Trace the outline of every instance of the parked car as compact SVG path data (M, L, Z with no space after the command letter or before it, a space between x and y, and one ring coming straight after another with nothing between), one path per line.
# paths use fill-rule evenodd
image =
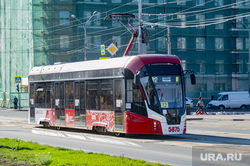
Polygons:
M193 100L192 100L188 97L185 98L186 102L186 107L189 108L193 108L194 104L193 106Z
M250 99L248 91L236 91L234 92L221 92L217 95L220 96L215 100L210 101L207 105L207 108L214 109L218 109L222 110L228 108L239 108L244 110L245 109L249 108L250 104Z

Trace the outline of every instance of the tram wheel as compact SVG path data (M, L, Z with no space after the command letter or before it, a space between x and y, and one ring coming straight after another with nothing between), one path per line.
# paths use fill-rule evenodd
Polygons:
M50 124L48 122L44 122L43 125L44 128L50 128Z
M125 134L117 132L116 132L113 134L117 137L123 137Z

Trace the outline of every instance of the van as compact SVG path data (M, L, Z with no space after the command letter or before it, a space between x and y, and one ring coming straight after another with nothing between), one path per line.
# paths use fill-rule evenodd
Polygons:
M223 110L227 108L234 108L247 109L250 105L250 101L249 92L247 91L236 91L234 92L220 92L218 95L218 96L217 100L213 100L211 101L207 104L207 108L214 109L218 109Z

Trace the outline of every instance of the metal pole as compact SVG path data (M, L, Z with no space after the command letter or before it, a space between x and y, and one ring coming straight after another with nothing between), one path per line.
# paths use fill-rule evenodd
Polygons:
M87 37L86 30L86 26L87 25L83 26L84 30L84 60L87 61Z
M168 42L167 40L168 44L168 55L171 55L171 47L170 34L170 28L171 27L167 26L167 31L168 29L167 36Z
M141 31L142 23L142 0L138 0L138 11L139 27L138 42L138 52L140 55L148 53L145 51L147 51L146 48L146 44L144 43L142 43L142 29Z
M250 29L248 29L249 37L248 42L249 46L248 44L249 53L249 57L248 66L249 80L249 95L250 93Z

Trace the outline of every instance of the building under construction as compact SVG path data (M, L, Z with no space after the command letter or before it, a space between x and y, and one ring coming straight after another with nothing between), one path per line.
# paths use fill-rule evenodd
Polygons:
M25 107L28 106L27 79L29 71L32 67L36 66L53 64L57 62L72 62L85 60L85 48L87 53L87 60L97 59L112 56L107 52L101 56L100 46L104 44L106 48L113 42L119 49L114 57L122 56L131 37L130 28L126 29L120 22L114 19L110 19L106 16L116 13L128 13L133 14L136 18L126 20L137 30L139 29L138 10L138 0L20 0L16 1L12 0L0 0L1 10L1 49L0 64L1 68L0 77L0 103L2 107L13 107L13 99L17 94L16 85L14 82L14 76L22 76L23 80L20 90L21 106ZM189 85L190 81L188 77L186 79L186 95L192 98L197 98L201 96L204 98L210 98L211 93L215 94L222 91L248 90L249 74L248 75L249 43L248 29L250 29L250 0L214 0L210 1L206 0L179 0L175 1L163 0L142 0L142 18L141 23L148 29L150 36L150 41L147 45L147 53L160 54L166 54L170 52L180 58L184 69L194 69L197 80L197 85ZM134 55L138 54L138 41L136 41L128 55ZM94 10L98 14L93 15Z

